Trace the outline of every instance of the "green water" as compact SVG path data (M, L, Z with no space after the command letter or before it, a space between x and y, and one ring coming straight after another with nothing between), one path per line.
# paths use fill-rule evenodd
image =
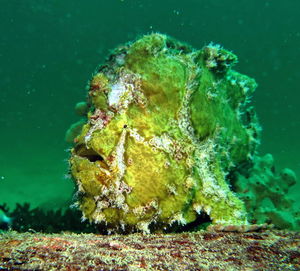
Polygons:
M69 147L64 141L64 135L70 124L78 120L73 109L76 102L84 100L86 94L85 86L96 66L103 62L108 52L119 44L134 39L139 35L155 31L168 34L199 48L212 41L221 44L238 55L240 61L235 69L256 79L259 85L254 97L254 104L263 128L262 144L260 148L261 155L270 151L274 156L277 168L290 167L300 176L300 71L299 67L300 51L300 2L296 0L279 1L247 0L189 0L183 1L159 0L88 0L84 1L74 0L0 0L0 105L1 148L0 157L0 204L6 203L13 208L16 202L30 202L32 206L39 206L50 209L69 205L74 190L72 182L64 178L67 168L68 153L63 151ZM299 198L299 184L291 189L295 199Z

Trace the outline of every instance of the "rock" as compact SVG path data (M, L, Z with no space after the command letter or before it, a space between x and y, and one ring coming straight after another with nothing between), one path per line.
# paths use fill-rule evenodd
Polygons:
M296 232L270 230L266 231L242 233L232 232L212 232L202 231L195 233L167 234L148 234L112 235L108 236L91 234L74 234L64 233L60 234L22 233L10 232L0 235L0 270L7 270L142 270L170 270L174 271L191 270L270 270L295 271L300 269L300 254L299 250L300 240L300 234Z

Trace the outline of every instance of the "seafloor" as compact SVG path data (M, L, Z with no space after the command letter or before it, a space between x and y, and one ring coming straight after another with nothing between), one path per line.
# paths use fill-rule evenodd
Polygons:
M75 234L70 233L56 234L26 233L7 232L0 235L0 270L170 270L174 271L191 270L300 270L300 253L299 249L300 239L300 233L287 231L267 230L259 232L240 233L228 232L212 232L202 231L194 233L168 234L148 234L115 235Z

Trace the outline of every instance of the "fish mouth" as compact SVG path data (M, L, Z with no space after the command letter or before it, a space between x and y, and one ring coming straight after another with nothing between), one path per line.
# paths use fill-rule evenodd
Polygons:
M87 148L85 144L80 144L74 147L74 154L82 158L84 158L88 160L89 162L94 163L100 164L100 166L104 169L109 169L109 167L105 160L103 156L93 149L91 148Z
M104 161L103 157L101 155L91 148L87 148L85 144L78 144L74 149L76 155L87 159L91 162L102 161Z

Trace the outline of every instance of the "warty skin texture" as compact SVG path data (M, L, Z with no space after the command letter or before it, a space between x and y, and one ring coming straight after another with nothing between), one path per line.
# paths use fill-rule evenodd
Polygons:
M207 213L213 224L226 225L248 225L244 204L230 189L226 175L237 166L251 159L258 143L259 126L249 100L256 87L254 80L231 69L237 61L236 56L218 45L209 44L200 50L196 50L167 36L160 34L151 34L115 49L107 62L96 71L89 84L87 120L78 136L74 139L75 145L71 152L70 169L78 189L78 205L83 213L83 217L93 222L103 224L112 231L135 230L146 232L163 230L175 224L182 225L195 221L201 212Z

